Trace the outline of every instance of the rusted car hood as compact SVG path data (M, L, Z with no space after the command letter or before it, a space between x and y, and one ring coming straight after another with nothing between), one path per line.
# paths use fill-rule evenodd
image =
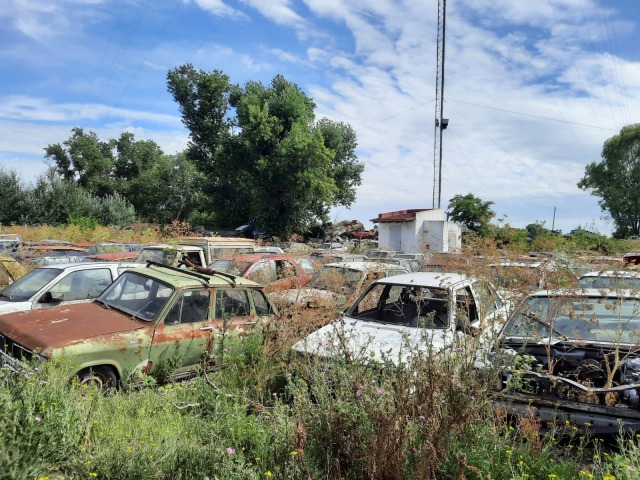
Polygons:
M0 332L26 348L41 350L66 346L93 337L121 333L151 327L149 323L134 319L118 310L105 308L101 303L91 302L48 309L34 310L29 312L0 315Z

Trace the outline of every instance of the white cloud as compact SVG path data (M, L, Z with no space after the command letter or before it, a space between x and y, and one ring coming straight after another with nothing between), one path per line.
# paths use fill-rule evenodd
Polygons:
M242 12L238 10L228 6L223 0L193 0L195 4L204 10L217 16L228 17L243 18L247 18Z

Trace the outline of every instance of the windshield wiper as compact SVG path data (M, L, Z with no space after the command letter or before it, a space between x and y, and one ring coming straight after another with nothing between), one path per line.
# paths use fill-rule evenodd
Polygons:
M522 313L522 315L529 319L534 321L544 326L559 337L565 340L569 337L560 332L535 314L531 312Z
M113 308L104 301L97 298L95 299L98 303L99 301L105 308L109 309Z

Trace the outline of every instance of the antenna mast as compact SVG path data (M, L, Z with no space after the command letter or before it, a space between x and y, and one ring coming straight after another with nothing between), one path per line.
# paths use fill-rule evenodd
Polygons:
M434 157L434 175L433 198L433 208L438 210L441 206L441 190L442 168L442 131L448 127L448 119L443 119L443 101L444 79L445 45L445 28L446 6L446 0L438 0L438 19L437 42L437 62L436 85L435 116Z

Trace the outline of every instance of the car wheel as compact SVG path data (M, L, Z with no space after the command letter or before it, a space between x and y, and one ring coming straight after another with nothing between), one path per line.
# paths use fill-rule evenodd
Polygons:
M78 373L77 378L80 385L94 386L103 391L116 388L118 384L117 376L115 372L111 367L103 366L99 366L95 367L92 367L85 369Z

